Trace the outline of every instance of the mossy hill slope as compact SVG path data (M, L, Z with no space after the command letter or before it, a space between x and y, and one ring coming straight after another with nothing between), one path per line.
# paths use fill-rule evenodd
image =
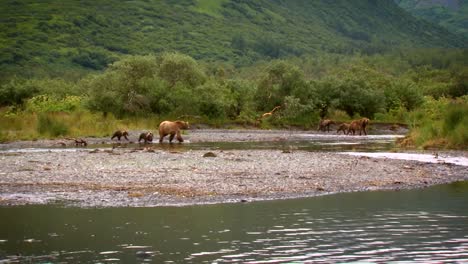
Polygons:
M290 0L137 0L130 1L113 0L40 0L0 0L0 77L15 75L34 76L43 74L60 75L70 69L74 71L100 70L120 56L126 54L144 54L168 51L179 51L200 60L211 61L223 61L239 65L249 64L257 60L283 57L323 51L328 52L347 53L358 51L369 53L381 52L394 47L462 47L467 44L463 37L450 33L444 28L413 17L390 0L326 1Z
M468 1L458 0L434 0L430 1L416 0L395 0L400 6L414 15L414 16L422 18L444 27L455 33L463 35L468 38Z

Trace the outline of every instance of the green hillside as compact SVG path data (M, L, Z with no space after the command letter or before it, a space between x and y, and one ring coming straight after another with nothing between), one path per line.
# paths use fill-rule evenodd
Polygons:
M100 70L126 53L133 55L176 51L189 55L198 60L209 61L222 61L238 65L249 65L258 60L279 58L313 53L321 51L336 53L351 53L357 51L369 54L385 51L394 47L465 47L466 41L461 37L450 33L445 29L415 18L401 9L392 1L344 1L268 0L139 0L127 1L117 0L83 1L67 0L0 0L0 79L17 74L25 77L44 76L57 76L69 78L91 71Z
M403 8L416 16L444 27L455 33L463 35L468 38L468 1L456 0L420 1L422 0L396 0L397 3Z

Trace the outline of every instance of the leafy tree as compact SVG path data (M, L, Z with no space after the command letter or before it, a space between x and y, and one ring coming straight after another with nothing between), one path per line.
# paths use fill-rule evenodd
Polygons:
M310 82L309 86L310 86L312 91L315 91L315 95L313 104L315 109L319 111L320 118L325 118L328 114L329 109L338 107L339 99L339 93L340 81L334 76L332 76L320 81L316 81Z
M235 79L231 79L226 82L226 88L230 91L233 101L233 102L227 112L228 117L232 119L239 117L243 113L251 113L254 109L253 100L256 87L253 83L245 80Z
M274 107L280 105L284 102L284 98L293 94L297 91L302 90L306 85L302 71L298 67L281 60L272 62L266 69L259 82L256 94L254 99L257 104L257 108L262 111L270 110Z
M4 84L0 86L0 106L17 105L21 105L25 99L30 98L39 93L40 89L36 86L27 85L27 80L14 78L9 82Z
M71 112L76 111L81 108L82 102L82 98L78 96L69 96L62 98L52 95L40 95L32 97L25 102L25 107L26 111L37 113L52 112Z
M170 87L174 87L175 85L179 83L188 87L193 88L204 83L207 78L205 74L201 68L194 59L189 56L177 53L167 53L162 56L159 66L158 76L169 84Z
M82 66L86 68L90 68L94 70L101 70L107 67L108 64L113 62L116 59L107 55L103 52L97 51L84 50L80 50L79 53L72 58L72 62L73 62Z
M293 122L304 116L312 116L311 113L313 110L313 106L309 104L305 105L306 104L302 104L300 99L293 96L286 96L284 99L284 109L282 112L282 117L283 117L288 120L288 121ZM309 119L311 118L307 118L305 119Z
M423 95L421 91L414 82L405 80L398 79L393 82L391 86L386 87L384 91L385 98L386 102L386 106L387 110L394 109L398 109L399 107L403 107L407 110L413 110L422 104L424 100Z
M231 44L232 48L233 48L241 52L242 53L246 51L248 47L248 44L246 40L242 35L238 34L239 35L235 35L232 37Z
M146 79L155 78L158 67L155 56L149 55L145 56L130 56L114 63L108 68L104 74L88 78L83 84L87 87L90 95L89 105L91 109L106 112L111 112L119 116L126 114L134 114L147 112L151 109L150 105L150 101L147 97L149 92L148 87L145 83Z
M39 79L27 79L29 80L15 78L0 86L0 105L21 105L24 101L37 95L49 95L59 99L71 95L79 95L83 92L74 83L57 78L53 79L49 78Z
M104 113L105 116L108 113L112 113L119 116L123 115L124 111L122 105L122 101L121 94L118 88L118 79L115 73L108 72L104 74L100 75L89 76L85 79L80 82L80 86L81 86L87 89L89 95L87 103L88 108L94 111L99 111Z
M226 118L230 109L233 109L235 102L230 89L225 86L212 81L208 81L204 85L198 86L195 90L196 101L198 105L200 114L206 116L210 118Z
M166 102L168 106L171 110L170 112L172 116L177 116L191 114L195 114L199 113L198 103L197 103L195 90L188 87L180 83L176 83L176 85L170 88L170 93L165 98L161 99Z
M454 81L448 92L451 97L459 97L463 96L468 95L468 67L464 67L461 71L455 73L454 80Z

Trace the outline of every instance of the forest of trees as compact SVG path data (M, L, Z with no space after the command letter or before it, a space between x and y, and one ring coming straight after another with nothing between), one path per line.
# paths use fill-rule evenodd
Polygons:
M229 64L200 62L189 56L179 53L165 53L154 55L129 55L109 65L104 71L91 74L75 81L58 78L14 78L0 86L0 98L3 141L17 136L7 124L18 125L18 119L33 120L24 125L36 124L36 129L31 128L33 136L55 136L88 133L109 133L114 127L103 129L105 125L86 130L76 128L77 114L81 118L90 115L88 122L93 123L138 119L153 120L151 124L163 119L175 119L182 116L195 123L204 123L216 126L240 125L253 126L261 113L268 112L276 106L281 106L281 110L275 115L257 125L261 127L297 127L308 129L315 127L325 109L327 117L342 121L360 117L368 117L374 121L408 123L419 132L413 142L422 145L428 142L456 147L466 146L468 117L468 53L463 50L403 50L387 55L366 55L358 54L347 56L325 53L315 56L306 56L262 62L248 67L236 68Z

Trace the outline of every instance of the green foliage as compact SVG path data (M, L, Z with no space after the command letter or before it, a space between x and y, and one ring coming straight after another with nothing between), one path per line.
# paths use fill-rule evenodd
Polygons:
M48 77L67 76L77 79L88 71L100 71L121 56L178 51L202 61L222 61L237 65L248 65L261 60L327 52L345 54L360 52L368 54L382 53L398 47L466 47L466 39L411 16L391 1L271 1L267 0L249 1L203 0L163 0L159 1L141 0L130 1L108 0L95 1L51 0L38 1L23 0L19 1L0 1L1 16L0 21L0 78L8 79L16 74L28 78L32 76Z
M63 136L68 134L69 130L65 123L61 121L60 122L60 117L56 115L46 114L40 114L38 117L38 121L37 130L40 135L45 135L54 137Z
M222 5L227 2L229 2L226 0L195 0L197 6L193 9L201 13L207 14L211 16L219 18L223 16L220 12L222 9Z
M384 93L386 101L386 106L387 110L391 110L398 109L402 107L407 110L413 110L422 104L424 99L421 91L413 82L402 80L396 80L384 90Z
M314 127L321 116L343 121L362 116L385 122L409 122L412 129L412 136L417 144L422 146L431 142L456 147L464 144L464 120L459 119L466 112L446 106L450 100L459 101L466 97L467 78L466 64L455 55L468 59L468 54L456 50L449 52L441 50L437 52L432 49L408 55L404 50L383 55L366 55L358 54L343 56L329 54L260 62L250 67L236 68L229 64L200 62L189 56L179 53L164 53L160 55L148 55L124 56L110 65L103 72L91 74L78 81L68 81L60 78L14 79L1 84L0 96L7 107L3 110L0 123L5 123L2 138L27 137L18 131L25 130L29 138L46 137L60 135L106 134L110 128L121 125L158 126L153 120L187 118L219 127L229 124L258 125L262 128L286 127L295 126L306 128ZM439 59L444 53L452 60L439 64L427 58ZM272 115L259 121L260 115L277 107L282 106ZM31 119L32 113L39 113L42 118ZM126 121L121 123L115 117Z
M39 93L39 88L35 86L28 85L28 81L14 78L16 79L9 80L11 81L0 86L0 106L17 105L21 105L25 99L30 98Z
M155 77L158 67L155 56L147 55L149 56L132 56L126 57L114 63L101 75L97 75L91 76L82 81L80 85L84 86L89 95L88 107L93 110L112 113L118 116L122 116L126 114L136 114L150 111L151 107L151 103L147 96L149 92L148 81Z
M165 97L170 108L170 113L174 116L178 116L190 114L196 114L197 112L198 106L195 99L195 93L194 89L178 84L172 88L167 90L171 92Z
M422 107L410 115L410 123L413 128L410 135L415 144L424 148L435 147L444 147L465 149L468 145L468 135L466 132L468 128L468 96L464 96L454 100L443 98L436 100L428 98Z
M108 64L112 63L116 59L111 57L104 52L95 51L89 50L83 49L85 50L80 50L78 54L72 57L72 62L77 64L83 67L88 68L95 70L101 70L107 67Z
M8 141L9 139L7 135L7 134L2 131L0 131L0 143L4 143Z
M318 120L318 117L312 113L313 109L311 105L302 104L300 99L293 96L286 96L284 100L284 108L281 112L281 114L285 124L303 125L308 126L308 124L312 123Z
M144 117L134 117L118 120L111 114L104 116L100 113L93 113L85 110L81 111L75 111L70 113L64 112L45 112L37 114L26 111L21 111L9 112L8 109L0 109L0 141L23 140L32 140L40 138L47 138L61 136L79 137L90 136L109 136L117 129L154 129L160 121L158 117L151 115Z
M256 101L258 110L268 111L284 103L284 98L289 95L294 95L298 93L306 86L303 74L298 67L283 61L274 61L266 68L261 79L260 79L254 100Z
M379 122L384 122L391 123L389 122L406 123L408 120L409 111L403 106L399 106L398 108L392 108L390 109L386 112L381 113L377 113L374 115L374 119Z
M0 86L0 106L11 105L20 105L27 100L37 95L52 95L54 98L59 99L63 98L69 95L79 95L83 92L71 82L64 81L63 79L31 79L27 80L15 78Z
M356 115L372 118L375 113L383 111L385 107L385 102L384 89L389 85L389 81L386 76L367 67L355 65L350 68L337 71L336 75L325 79L313 85L317 91L319 108L324 108L333 107L337 109L345 111L348 115L352 117Z
M462 70L458 71L453 74L454 76L453 85L452 83L451 87L448 92L449 96L454 97L460 97L466 95L468 95L468 67L464 67Z
M170 87L174 87L177 84L179 84L193 88L205 82L206 78L205 74L195 60L189 56L177 53L165 53L161 58L161 62L159 66L158 75L161 79L165 80L169 85Z
M252 120L254 108L254 94L256 90L255 84L246 80L235 79L231 79L224 84L229 91L233 100L232 103L227 111L227 116L232 119L237 119L235 118L244 119L250 115Z
M70 112L77 111L81 108L82 102L82 98L78 96L68 96L64 98L60 98L54 95L38 95L26 101L25 106L25 110L31 112L37 113L50 112Z
M462 98L458 101L452 103L447 106L447 110L444 115L443 119L441 135L446 138L450 146L456 147L460 148L468 146L468 96L465 96L464 101Z
M233 114L228 112L234 108L235 102L233 98L229 89L223 85L220 85L214 82L208 82L203 85L197 87L195 91L196 101L199 105L199 113L209 118L225 118L230 115L232 116Z
M350 116L354 116L357 114L368 117L372 118L374 114L378 112L384 104L384 98L381 92L372 89L365 83L355 80L348 80L348 82L343 83L339 88L339 100L336 106L336 108L343 110Z
M427 1L405 0L395 0L401 7L409 11L416 16L420 17L444 27L455 33L462 34L468 37L467 20L468 22L468 3L465 1Z

